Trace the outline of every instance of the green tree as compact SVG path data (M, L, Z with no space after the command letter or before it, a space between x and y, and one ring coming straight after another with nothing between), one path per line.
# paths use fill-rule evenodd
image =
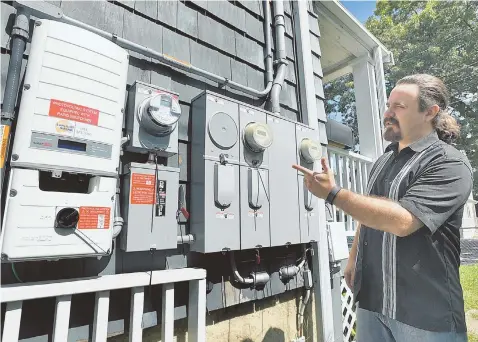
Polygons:
M447 86L451 94L450 109L461 125L462 133L457 145L458 149L465 151L474 169L474 197L478 199L478 2L470 1L387 1L378 0L374 14L369 18L365 25L394 55L395 65L385 68L385 75L387 82L387 95L401 77L416 73L428 73L441 78ZM342 115L344 123L351 124L356 133L357 127L353 90L350 84L353 76L346 75L324 86L328 101L327 106L328 113L339 111Z

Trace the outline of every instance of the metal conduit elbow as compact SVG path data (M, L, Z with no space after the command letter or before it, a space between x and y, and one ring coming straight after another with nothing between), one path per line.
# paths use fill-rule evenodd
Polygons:
M252 285L254 283L254 279L252 278L245 278L241 276L237 269L237 268L234 256L234 252L230 250L229 254L230 258L230 262L231 268L233 272L234 277L236 281L242 284Z

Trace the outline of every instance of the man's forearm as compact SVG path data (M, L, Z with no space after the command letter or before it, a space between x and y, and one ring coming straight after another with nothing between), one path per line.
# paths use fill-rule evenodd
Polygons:
M335 199L334 204L362 224L371 228L394 234L398 236L407 236L421 227L422 223L418 220L409 212L397 203L385 198L380 198L360 195L343 188L337 195Z

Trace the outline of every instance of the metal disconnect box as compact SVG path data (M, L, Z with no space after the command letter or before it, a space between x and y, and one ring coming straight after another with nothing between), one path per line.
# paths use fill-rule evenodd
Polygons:
M179 176L180 169L153 164L129 163L125 167L122 190L124 225L120 238L120 247L127 252L172 249L177 248L177 221L176 216L178 208Z
M103 256L110 254L112 245L114 212L114 199L116 191L116 178L93 176L58 174L53 178L45 171L12 168L10 177L1 237L2 253L2 260L14 261L27 260L41 260L80 257ZM79 176L76 192L61 192L58 185L69 181L62 177L74 177Z
M100 36L80 28L55 21L42 20L37 22L34 30L28 64L25 75L24 86L13 147L11 165L17 167L47 170L54 170L116 177L121 147L124 104L128 66L128 53L116 44Z
M181 114L178 94L154 85L144 83L136 80L129 91L128 98L128 110L125 119L127 133L130 138L125 148L129 151L136 152L154 152L161 156L167 157L178 153L178 121Z

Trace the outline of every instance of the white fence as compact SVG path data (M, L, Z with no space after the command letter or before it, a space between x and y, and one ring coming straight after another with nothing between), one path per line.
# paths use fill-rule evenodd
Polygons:
M337 184L342 187L360 194L363 194L366 190L369 172L373 163L373 159L352 152L332 147L328 147L328 158L330 166L334 172ZM356 222L341 210L333 206L332 209L332 214L335 222L345 222L347 232L352 235L356 227Z
M366 190L368 180L368 176L373 163L373 159L348 151L328 146L328 156L329 164L334 172L337 184L342 187L353 191L357 193L363 194ZM350 342L355 340L356 316L353 303L353 295L343 278L341 282L342 304L343 328L344 342ZM356 228L356 221L347 215L341 210L333 206L332 209L332 216L335 222L344 222L346 227L347 233L352 239Z
M189 281L188 328L188 341L201 342L205 341L206 287L206 273L204 269L186 268L182 269L165 270L102 276L98 277L56 281L7 285L1 287L1 303L7 303L2 338L3 342L18 341L22 311L22 305L24 301L50 297L56 297L55 319L52 326L53 342L67 341L68 336L71 300L73 295L84 293L96 293L92 341L106 341L108 321L110 291L131 288L129 341L142 341L142 327L144 296L144 290L145 286L162 284L162 320L161 325L163 342L173 342L174 320L174 283Z

